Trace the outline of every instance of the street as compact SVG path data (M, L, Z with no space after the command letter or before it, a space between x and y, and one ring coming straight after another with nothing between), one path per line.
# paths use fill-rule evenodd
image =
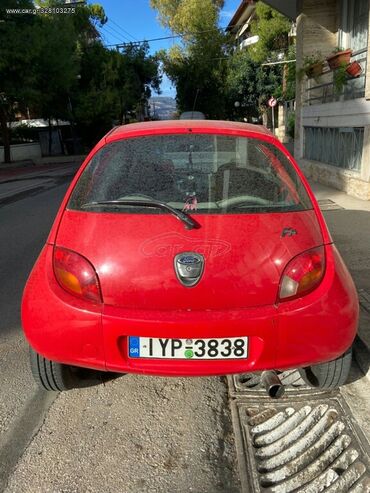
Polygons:
M356 454L359 472L355 479L364 480L356 491L370 491L366 473L369 459L366 437L370 439L368 383L354 361L349 383L338 393L314 393L287 386L287 397L279 401L270 401L262 391L257 392L243 384L234 388L236 380L221 378L172 379L124 375L93 387L62 393L45 393L37 389L32 379L28 365L27 346L21 334L19 309L23 286L47 235L55 214L75 169L67 168L55 174L48 172L38 178L37 187L44 181L47 185L3 203L0 210L2 256L0 266L0 303L2 316L0 323L0 384L2 391L0 406L0 491L9 492L138 492L191 492L198 493L263 491L262 485L254 484L249 473L253 463L247 463L245 448L252 450L251 442L241 440L245 408L251 414L275 407L277 412L290 406L299 411L303 406L327 406L353 435L351 445ZM369 259L366 255L366 225L370 213L338 209L324 212L334 237L360 288L365 288L369 273ZM348 242L349 225L358 241ZM362 429L353 433L352 424Z
M207 0L142 0L121 2L73 0L3 0L0 13L0 493L370 493L370 2L366 0ZM54 220L68 188L83 162L88 163L77 179L53 229Z
M70 179L70 170L63 181L59 176L52 188L7 204L0 207L1 244L5 246L0 265L1 289L0 382L3 397L0 404L0 491L30 492L61 491L179 491L207 492L240 491L230 412L227 400L226 380L222 378L192 379L175 379L153 378L128 375L95 387L58 394L45 394L36 388L29 370L27 346L21 334L19 307L24 283L45 240L58 207ZM25 449L34 434L35 438L23 455Z

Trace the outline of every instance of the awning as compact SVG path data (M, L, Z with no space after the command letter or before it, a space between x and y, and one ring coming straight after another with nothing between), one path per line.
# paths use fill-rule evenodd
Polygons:
M296 0L263 0L263 2L272 7L284 15L292 20L296 20L297 16L301 13L298 10L298 1Z

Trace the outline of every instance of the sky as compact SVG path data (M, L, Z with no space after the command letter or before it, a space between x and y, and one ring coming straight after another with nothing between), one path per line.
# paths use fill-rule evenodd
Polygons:
M168 36L172 34L170 31L162 27L157 19L157 12L150 8L149 0L101 0L96 2L103 6L109 21L100 30L102 37L102 41L106 45L132 41L138 41ZM226 0L224 8L221 13L220 24L223 28L227 25L239 5L241 0ZM150 42L150 49L153 54L160 49L164 49L169 48L176 43L176 39L169 39L160 41ZM165 77L161 87L162 92L161 96L170 97L175 97L176 93L169 80Z

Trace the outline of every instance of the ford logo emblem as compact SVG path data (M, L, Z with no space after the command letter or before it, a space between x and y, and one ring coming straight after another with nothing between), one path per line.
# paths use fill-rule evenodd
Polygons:
M198 257L192 256L188 255L190 256L183 256L178 259L179 263L186 265L190 265L199 263L201 261Z
M186 253L181 253L175 256L174 263L175 272L178 279L185 287L192 287L196 285L200 280L203 273L204 267L204 258L201 254L190 252L184 252Z

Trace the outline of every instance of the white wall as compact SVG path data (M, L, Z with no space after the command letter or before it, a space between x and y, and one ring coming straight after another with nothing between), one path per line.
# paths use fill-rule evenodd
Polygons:
M29 143L13 145L11 147L11 160L14 161L24 160L31 159L37 159L41 158L41 150L40 145L37 141L36 143ZM0 162L4 162L4 148L0 145Z
M363 98L358 99L308 106L302 107L302 114L303 126L332 127L362 127L370 125L370 102Z

